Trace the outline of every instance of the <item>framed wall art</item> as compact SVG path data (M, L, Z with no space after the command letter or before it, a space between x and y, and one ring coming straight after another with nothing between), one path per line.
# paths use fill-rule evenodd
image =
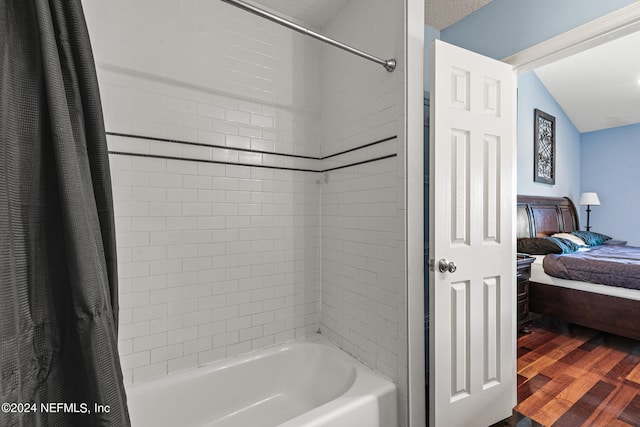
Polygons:
M534 181L554 185L555 181L556 145L555 136L556 132L555 125L555 117L552 116L538 109L534 109Z

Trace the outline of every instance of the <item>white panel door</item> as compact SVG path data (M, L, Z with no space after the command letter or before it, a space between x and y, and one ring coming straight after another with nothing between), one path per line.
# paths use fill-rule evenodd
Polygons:
M515 129L516 79L509 65L436 40L432 46L430 169L430 259L433 263L430 274L430 425L452 427L487 426L510 416L516 403L516 355L515 209L516 205L515 173L516 153Z

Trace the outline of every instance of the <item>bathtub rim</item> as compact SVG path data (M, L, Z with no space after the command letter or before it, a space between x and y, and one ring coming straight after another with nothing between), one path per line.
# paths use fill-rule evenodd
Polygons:
M309 344L316 344L328 347L336 357L354 365L356 369L368 374L372 373L383 378L385 380L394 383L388 377L366 365L348 353L341 349L334 343L321 334L317 333L313 335L294 338L278 344L244 353L228 358L205 363L201 365L176 371L167 375L137 384L135 383L125 384L126 393L132 392L137 393L143 391L148 388L153 389L155 385L177 383L192 378L222 370L254 360L284 352L300 345Z
M382 408L378 403L379 417L384 418L395 419L397 415L397 387L390 379L379 372L374 370L341 349L334 343L321 334L315 334L309 336L299 337L268 347L245 353L226 359L210 362L194 368L190 368L139 384L130 384L125 386L128 401L130 396L143 395L153 392L159 386L164 388L182 383L254 360L278 354L308 344L322 346L324 351L329 351L333 357L353 366L355 373L355 379L345 391L331 400L312 408L308 411L282 422L279 426L288 427L307 425L315 425L318 421L339 415L351 409L366 405L385 399L384 405L390 404L394 406Z

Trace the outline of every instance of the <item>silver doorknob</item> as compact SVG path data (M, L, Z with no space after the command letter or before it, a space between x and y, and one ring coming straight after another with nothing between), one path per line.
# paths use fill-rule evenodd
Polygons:
M443 258L439 261L438 266L440 272L443 273L447 272L453 273L457 270L457 266L454 262L450 262Z

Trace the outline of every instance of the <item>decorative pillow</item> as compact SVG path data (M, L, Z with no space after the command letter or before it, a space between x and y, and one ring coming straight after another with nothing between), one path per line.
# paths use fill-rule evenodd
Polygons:
M573 234L569 233L557 233L552 235L552 237L554 237L566 239L571 241L575 243L580 247L588 247L589 245L581 238Z
M574 253L580 248L577 244L570 240L554 237L537 237L533 238L521 238L517 240L517 253L525 253L535 255L558 254Z
M595 246L602 245L605 241L613 239L611 237L606 235L594 232L588 231L573 231L572 234L584 240L589 247L593 247Z

